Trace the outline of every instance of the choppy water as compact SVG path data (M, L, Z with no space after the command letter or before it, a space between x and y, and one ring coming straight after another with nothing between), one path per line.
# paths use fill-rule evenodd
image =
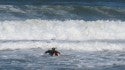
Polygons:
M125 10L125 1L123 0L0 0L0 70L124 70L125 68L125 62L124 64L125 58L125 46ZM57 57L51 57L43 54L45 53L43 52L53 47L55 47L61 52L61 56Z
M8 50L0 51L0 69L3 70L124 70L125 66L125 52L115 51L108 51L92 52L80 52L68 51L60 50L61 54L62 52L61 56L55 57L48 56L43 54L44 52L45 51L39 48L38 49L16 50Z

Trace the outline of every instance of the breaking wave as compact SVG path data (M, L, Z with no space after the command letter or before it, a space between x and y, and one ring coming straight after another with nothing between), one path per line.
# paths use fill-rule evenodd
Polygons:
M92 21L76 20L68 20L64 21L54 20L49 20L33 19L28 19L30 20L20 21L1 21L0 24L0 39L33 39L37 40L46 39L53 39L70 40L77 40L94 39L125 39L125 32L124 34L125 28L125 22L123 21L102 21L104 20Z
M93 21L75 20L67 20L63 21L57 20L50 20L32 19L27 19L29 20L21 21L23 20L17 21L18 20L5 21L1 21L0 24L0 46L1 46L0 50L11 49L17 49L36 48L40 48L45 49L53 47L56 47L60 49L71 50L76 50L81 51L79 50L88 51L95 51L114 50L124 50L125 48L124 49L125 40L124 42L125 36L125 22L123 21L109 21L101 20Z

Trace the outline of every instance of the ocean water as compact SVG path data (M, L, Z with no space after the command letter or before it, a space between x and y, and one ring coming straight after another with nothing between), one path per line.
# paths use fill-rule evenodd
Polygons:
M125 12L125 1L123 0L0 0L0 70L124 70L125 68ZM56 47L61 53L61 55L57 57L52 57L44 54L45 51L52 48L52 47Z

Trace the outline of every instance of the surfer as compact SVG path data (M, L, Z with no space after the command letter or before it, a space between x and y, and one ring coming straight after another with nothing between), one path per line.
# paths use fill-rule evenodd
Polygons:
M50 50L48 50L44 53L47 54L47 53L51 56L59 56L60 54L60 52L55 49L57 48L53 48Z

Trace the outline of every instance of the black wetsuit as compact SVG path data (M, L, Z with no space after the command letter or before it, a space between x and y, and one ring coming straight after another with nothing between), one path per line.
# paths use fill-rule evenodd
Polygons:
M48 50L44 53L49 53L49 55L54 56L54 55L57 56L61 53L55 50Z

